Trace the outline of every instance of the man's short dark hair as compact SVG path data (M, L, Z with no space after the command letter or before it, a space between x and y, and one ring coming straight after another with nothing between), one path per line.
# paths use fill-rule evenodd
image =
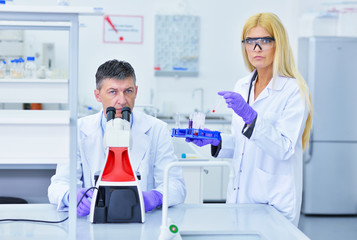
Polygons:
M110 60L106 62L99 66L96 73L95 78L96 76L96 87L99 91L100 90L103 84L103 80L106 79L114 79L123 80L129 78L133 78L134 82L134 85L136 85L136 79L135 72L132 66L127 62L114 59L115 60Z

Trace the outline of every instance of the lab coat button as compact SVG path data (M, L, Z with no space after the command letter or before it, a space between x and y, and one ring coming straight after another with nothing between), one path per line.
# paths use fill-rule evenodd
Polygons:
M233 189L236 190L236 188Z

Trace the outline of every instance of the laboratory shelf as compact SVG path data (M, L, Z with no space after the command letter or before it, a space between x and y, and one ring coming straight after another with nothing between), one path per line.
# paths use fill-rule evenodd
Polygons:
M68 103L68 79L0 79L0 102L23 103L23 102L46 103Z
M5 79L0 79L0 83L50 83L48 84L55 83L64 83L68 84L68 79L53 79L45 78L47 79L33 78L21 78L17 79L11 78L3 78Z
M14 170L55 170L57 165L55 164L47 164L36 163L28 164L28 162L26 159L26 163L16 164L17 163L11 164L0 164L0 169L7 170L5 169ZM17 161L20 162L21 162L21 160ZM0 161L1 163L1 158Z
M0 157L0 169L24 169L28 170L35 169L56 169L56 167L52 167L59 163L68 163L69 159L68 157L66 158L56 158L52 157L44 158L31 158L27 157L21 158L17 158L5 157L7 158Z
M3 29L19 29L21 30L25 28L28 30L41 30L45 29L58 30L66 30L70 27L70 23L66 22L49 22L21 21L14 22L12 21L0 21L0 28Z
M18 5L2 5L1 8L1 12L18 13L23 13L21 14L30 13L38 13L38 14L42 13L48 16L52 16L55 14L61 14L59 15L55 15L56 19L65 18L65 14L86 15L103 15L103 8L99 7L80 7L70 6L72 7L64 6L32 6L28 5L24 6ZM41 16L38 16L37 19L45 21L48 21L48 18L41 18ZM18 15L17 17L13 19L19 19Z
M19 125L24 124L28 125L35 124L39 124L44 125L42 124L63 125L69 125L69 111L61 110L0 110L0 124L13 125ZM8 127L10 126L5 126Z

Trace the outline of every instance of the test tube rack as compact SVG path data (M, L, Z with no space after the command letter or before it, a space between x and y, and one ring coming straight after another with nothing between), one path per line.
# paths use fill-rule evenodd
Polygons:
M188 138L195 139L214 139L221 140L219 131L214 131L199 129L192 128L182 129L178 128L174 128L173 127L171 136L174 137Z

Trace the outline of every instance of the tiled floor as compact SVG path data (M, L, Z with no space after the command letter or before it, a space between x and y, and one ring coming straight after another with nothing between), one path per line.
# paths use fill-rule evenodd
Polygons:
M357 216L306 216L302 214L300 218L299 225L299 229L303 232L312 240L357 240Z

